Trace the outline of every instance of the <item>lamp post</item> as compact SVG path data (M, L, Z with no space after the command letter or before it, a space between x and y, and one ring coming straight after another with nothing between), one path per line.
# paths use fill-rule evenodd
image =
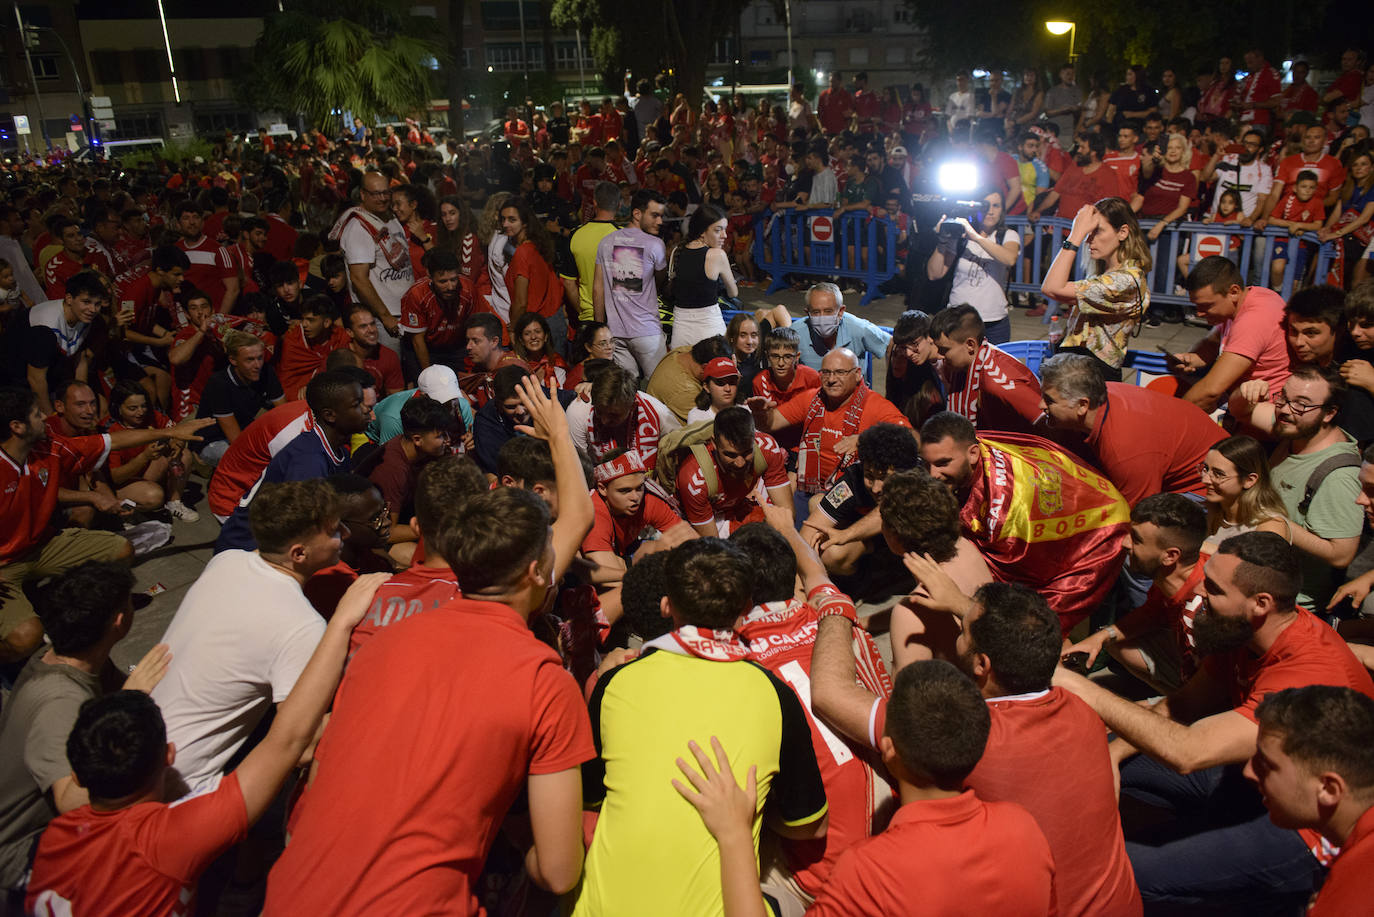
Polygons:
M1076 35L1076 23L1069 21L1063 21L1056 20L1045 22L1045 26L1050 33L1056 35L1062 35L1067 32L1070 36L1069 55L1069 62L1073 64L1076 60L1076 55L1074 51L1074 43Z

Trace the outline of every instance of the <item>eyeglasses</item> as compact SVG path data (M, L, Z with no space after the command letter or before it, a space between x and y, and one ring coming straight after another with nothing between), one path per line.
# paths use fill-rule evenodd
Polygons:
M345 529L345 537L351 527L367 527L379 534L390 526L390 507L388 502L384 500L382 506L378 512L368 520L340 520Z
M1313 404L1291 401L1281 391L1273 396L1273 403L1276 409L1286 409L1296 416L1301 417L1314 410L1319 410L1326 407L1326 403Z
M851 373L858 372L859 368L854 366L854 368L842 370L829 370L823 369L819 371L819 375L823 378L841 378Z
M1229 473L1221 472L1213 469L1205 463L1202 463L1197 466L1197 471L1199 478L1205 480L1209 479L1216 483L1220 483L1235 475Z
M380 190L363 190L361 193L365 195L377 197L390 196L393 192L389 189L384 189Z
M768 358L770 362L787 363L796 362L799 358L799 353L769 353Z

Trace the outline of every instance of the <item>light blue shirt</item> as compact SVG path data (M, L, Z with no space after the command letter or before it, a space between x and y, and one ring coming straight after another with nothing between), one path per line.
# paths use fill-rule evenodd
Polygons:
M416 389L407 389L390 394L374 406L374 419L369 425L365 432L369 440L378 443L384 443L402 433L401 410L405 403L416 395ZM460 396L458 400L460 414L467 430L472 431L474 422L474 415L466 397Z
M876 359L883 359L891 340L890 334L871 322L853 315L846 311L842 316L833 348L847 348L853 351L862 367L866 354ZM813 343L809 325L804 321L794 325L800 337L800 363L819 371L825 352L818 352Z

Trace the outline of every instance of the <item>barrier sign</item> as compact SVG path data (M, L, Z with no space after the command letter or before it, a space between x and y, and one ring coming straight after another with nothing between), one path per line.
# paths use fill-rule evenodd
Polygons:
M1196 240L1196 252L1199 259L1204 257L1225 255L1227 249L1227 243L1223 237L1214 235L1197 235Z
M810 228L812 241L823 243L830 242L834 234L834 226L832 217L826 216L813 216L810 221Z

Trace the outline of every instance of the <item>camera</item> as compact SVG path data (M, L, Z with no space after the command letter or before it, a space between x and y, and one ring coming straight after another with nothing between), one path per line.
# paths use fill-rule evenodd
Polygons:
M957 200L946 198L941 202L945 220L939 227L939 236L953 238L962 236L964 231L961 225L953 222L957 218L964 218L977 229L981 228L982 221L986 213L986 203L981 201Z
M986 204L982 201L969 199L976 193L980 180L980 170L973 161L957 159L941 163L937 170L937 183L944 196L939 202L946 221L940 226L939 233L942 238L954 238L963 235L962 227L950 221L962 217L975 226L980 226L986 212Z

